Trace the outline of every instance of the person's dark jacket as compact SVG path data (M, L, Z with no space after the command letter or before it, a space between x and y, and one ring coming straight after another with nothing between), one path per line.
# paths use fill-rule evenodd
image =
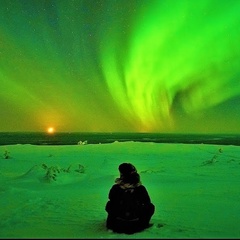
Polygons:
M123 193L127 188L128 187L122 187L118 184L114 184L110 190L109 192L109 196L108 196L110 201L111 201L113 206L115 205L117 206L119 202L119 199L121 199L121 196ZM151 204L151 201L148 193L146 189L143 185L138 185L140 186L131 187L134 188L135 194L139 200L140 203L147 206L147 205Z
M122 198L121 196L123 195L125 190L134 190L134 193L139 203L142 207L140 212L139 213L139 228L144 228L148 226L150 219L154 212L155 208L155 207L151 202L151 200L145 186L142 185L141 182L129 183L124 182L121 178L120 178L116 180L116 184L113 185L110 190L108 195L109 199L109 200L106 205L105 210L108 212L107 227L113 230L114 226L120 227L118 222L117 224L116 221L117 217L118 219L120 202Z

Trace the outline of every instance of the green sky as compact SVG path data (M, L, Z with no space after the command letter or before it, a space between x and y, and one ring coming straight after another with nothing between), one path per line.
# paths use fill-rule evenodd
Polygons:
M69 0L0 0L0 131L45 131L50 125L58 131L115 132L125 131L144 132L234 133L240 133L240 0L203 0L199 1L191 0Z

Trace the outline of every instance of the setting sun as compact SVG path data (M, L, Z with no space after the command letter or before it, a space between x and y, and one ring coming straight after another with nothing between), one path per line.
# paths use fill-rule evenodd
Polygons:
M51 134L55 132L55 129L53 127L49 127L47 130L47 132Z

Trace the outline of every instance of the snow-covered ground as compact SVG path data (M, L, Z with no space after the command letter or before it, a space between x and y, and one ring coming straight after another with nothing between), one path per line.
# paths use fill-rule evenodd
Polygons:
M130 142L116 142L110 144L55 146L14 145L0 146L0 202L1 206L0 217L0 238L85 238L106 239L123 238L127 239L144 238L240 238L240 230L239 226L240 218L240 146L227 146L199 144L169 144ZM154 225L142 232L130 235L114 233L106 229L105 222L107 215L104 209L108 198L108 193L114 182L115 178L119 176L118 165L124 162L129 162L135 165L156 209L151 221Z

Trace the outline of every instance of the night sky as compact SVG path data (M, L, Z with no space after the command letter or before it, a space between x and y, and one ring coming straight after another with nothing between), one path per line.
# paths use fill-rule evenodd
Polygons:
M191 0L80 0L0 0L0 131L44 131L49 127L53 127L59 132L122 132L225 133L240 133L240 0L203 0L199 1Z

